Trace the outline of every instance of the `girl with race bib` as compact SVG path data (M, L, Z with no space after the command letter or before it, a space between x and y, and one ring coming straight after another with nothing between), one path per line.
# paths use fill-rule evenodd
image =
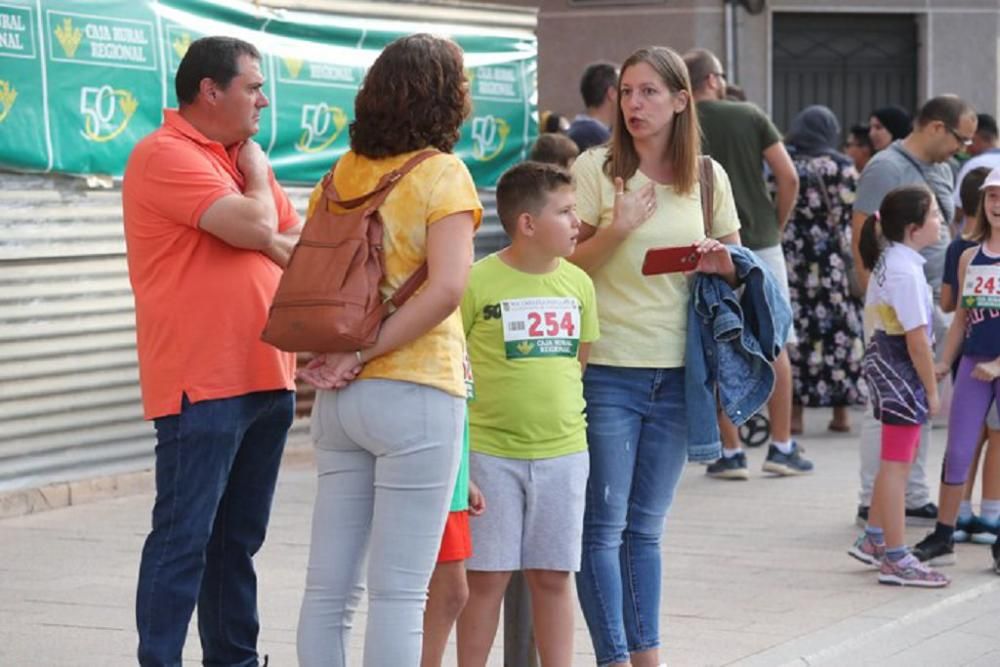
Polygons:
M940 378L947 373L955 359L961 354L951 405L947 447L943 464L938 523L934 531L914 548L914 552L922 561L954 562L953 535L964 485L989 409L998 409L996 401L1000 391L1000 169L994 169L982 185L979 208L967 237L978 244L963 253L959 262L959 298L954 318L946 339L942 357L935 370Z

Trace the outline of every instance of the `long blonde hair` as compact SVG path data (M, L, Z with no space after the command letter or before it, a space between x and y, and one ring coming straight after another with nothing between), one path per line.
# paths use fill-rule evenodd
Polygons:
M657 73L672 94L686 92L689 102L683 111L674 114L671 126L670 140L662 158L671 164L674 190L682 194L689 194L697 181L698 170L697 161L700 150L700 132L688 70L680 55L668 47L654 46L637 50L622 65L618 82L619 101L621 97L622 76L628 68L640 63L646 63ZM638 169L640 161L631 135L627 130L623 113L619 102L608 155L604 165L604 172L612 179L620 176L626 183Z

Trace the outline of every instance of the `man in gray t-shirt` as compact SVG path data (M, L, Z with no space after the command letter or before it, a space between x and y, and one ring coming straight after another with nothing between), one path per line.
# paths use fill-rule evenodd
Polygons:
M906 139L896 141L875 156L865 168L858 182L854 211L855 221L860 217L862 223L867 216L877 211L885 195L892 189L906 185L926 185L934 192L944 223L954 219L954 205L952 171L946 162L930 162L923 159L906 147L906 142L918 132L914 132ZM947 224L942 224L939 242L920 251L927 261L924 267L926 277L936 294L940 289L942 279L945 255L950 238Z
M934 194L944 222L952 221L954 215L953 180L951 169L946 163L954 154L971 143L977 124L976 112L970 105L955 96L942 96L931 99L921 108L912 133L876 154L866 166L859 179L852 221L854 268L863 287L867 285L869 273L862 265L858 247L861 227L868 216L878 211L885 195L894 188L910 185L927 185ZM925 468L930 436L930 421L923 429L916 459L912 465L906 491L906 512L908 519L936 520L938 509L930 500ZM859 496L858 520L867 520L873 484L880 465L880 425L869 413L862 424L861 443L861 490ZM947 247L950 239L947 224L942 224L939 242L920 251L927 261L924 266L925 275L935 294L934 330L940 346L947 325L936 301L939 296Z

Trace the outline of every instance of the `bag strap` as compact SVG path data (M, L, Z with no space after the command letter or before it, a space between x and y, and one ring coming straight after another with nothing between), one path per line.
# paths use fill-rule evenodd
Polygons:
M810 161L805 162L805 169L807 174L810 179L815 181L818 186L819 192L825 206L828 223L833 222L834 211L830 197L827 189L827 185L822 175L815 171Z
M392 296L384 302L382 307L387 316L390 304L397 309L405 303L417 290L426 281L429 270L426 261L392 294Z
M344 209L353 209L376 197L373 207L378 208L384 201L400 179L425 160L438 154L438 150L425 150L415 155L400 167L383 175L374 189L364 194L354 198L345 200L341 198L334 185L333 180L334 172L338 163L335 162L323 180L324 194L329 201Z
M714 215L714 169L711 156L703 155L699 157L699 177L701 196L701 204L704 229L706 238L711 238L712 234Z

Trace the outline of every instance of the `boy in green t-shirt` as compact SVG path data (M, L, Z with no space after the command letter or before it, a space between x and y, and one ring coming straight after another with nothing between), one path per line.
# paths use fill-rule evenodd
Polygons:
M599 336L594 287L586 273L564 259L574 251L581 224L575 213L575 196L570 173L554 165L528 162L514 166L501 176L496 190L498 213L512 244L474 264L461 308L471 363L476 379L476 400L469 404L471 437L470 476L491 504L488 511L470 521L475 552L466 564L470 596L458 623L458 663L473 667L486 664L496 631L504 592L513 571L524 571L531 594L536 639L542 665L559 667L572 665L574 612L571 574L580 568L585 489L589 470L582 379L589 344Z

